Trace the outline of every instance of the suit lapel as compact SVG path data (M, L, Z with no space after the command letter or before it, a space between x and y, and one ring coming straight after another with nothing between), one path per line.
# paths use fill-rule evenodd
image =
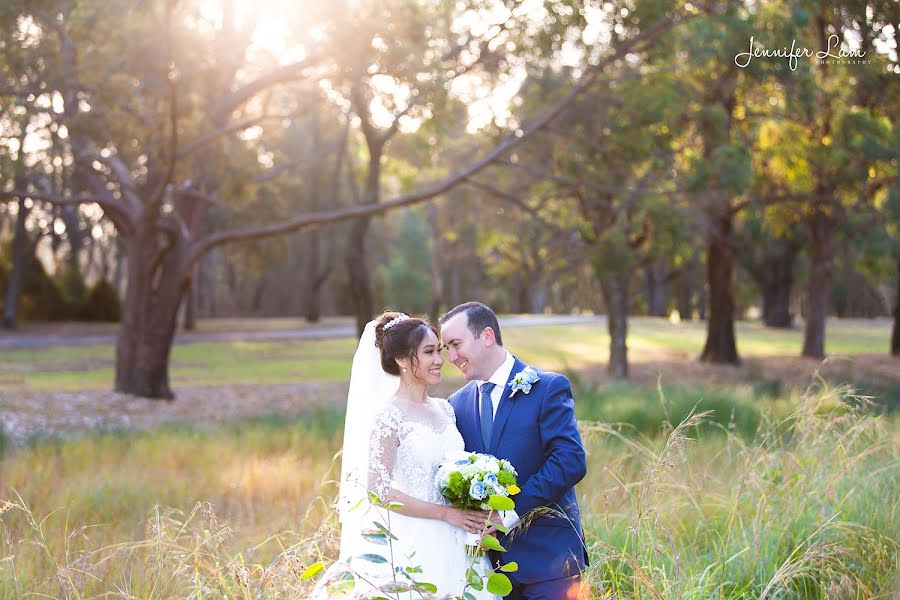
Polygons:
M517 373L524 369L527 365L515 356L515 359L513 368L504 387L499 403L497 412L494 419L490 444L488 452L494 454L498 445L499 439L510 414L513 405L517 397L510 399L511 388L509 384Z

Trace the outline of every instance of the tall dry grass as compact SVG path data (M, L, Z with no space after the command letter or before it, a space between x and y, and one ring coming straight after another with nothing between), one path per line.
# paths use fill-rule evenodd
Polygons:
M589 454L589 474L578 487L591 563L585 577L592 597L675 599L726 598L891 598L898 590L898 428L895 416L873 416L851 390L818 382L776 418L764 416L751 436L736 422L715 423L702 404L678 422L665 418L656 434L642 434L628 425L584 420L581 427ZM0 597L119 598L305 598L315 578L302 578L309 566L337 555L337 523L327 504L334 495L341 416L321 413L296 424L270 420L213 429L163 429L141 434L106 434L38 443L3 458L0 498L6 498L0 517ZM660 409L671 418L673 407L660 392Z

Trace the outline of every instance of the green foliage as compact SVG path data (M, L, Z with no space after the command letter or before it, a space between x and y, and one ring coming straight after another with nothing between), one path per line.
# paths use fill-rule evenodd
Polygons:
M757 434L762 418L762 407L759 400L752 393L731 391L712 388L693 388L665 386L662 402L656 391L631 384L623 383L599 387L583 387L576 392L578 417L582 419L619 424L625 434L655 435L663 422L678 423L693 411L713 411L704 422L711 429L727 428L750 440Z
M77 313L77 319L84 321L107 322L118 322L121 318L121 302L118 292L112 283L102 278L93 286L82 301Z
M377 287L383 306L402 307L404 311L421 314L429 313L431 303L430 246L431 230L419 211L409 210L400 215L396 215L385 220L381 227L395 234L387 236L387 262L376 267Z
M24 278L17 311L17 320L21 322L75 320L105 322L118 322L121 316L121 303L116 289L109 281L100 280L88 290L81 273L67 269L60 270L53 278L47 274L40 259L34 258L24 270ZM0 303L4 302L8 284L9 266L0 255Z
M41 261L34 257L24 269L21 291L18 304L17 321L46 321L69 319L76 308L77 304L66 297L56 280L48 275ZM4 292L0 302L5 302L5 297L11 265L4 269L0 269L0 288Z
M72 269L67 265L57 271L53 278L63 298L67 304L74 305L78 305L84 302L88 292L87 286L81 272Z

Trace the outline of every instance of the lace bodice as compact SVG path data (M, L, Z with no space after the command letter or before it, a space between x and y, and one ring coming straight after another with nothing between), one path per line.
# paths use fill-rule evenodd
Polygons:
M426 403L405 402L395 399L376 416L370 440L369 489L384 499L389 488L393 488L414 498L434 503L446 504L435 483L435 475L439 465L449 452L464 450L464 442L455 425L454 411L446 399L430 398Z

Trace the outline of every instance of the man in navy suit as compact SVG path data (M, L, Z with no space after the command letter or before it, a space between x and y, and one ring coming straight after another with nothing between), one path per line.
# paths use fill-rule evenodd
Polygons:
M499 540L508 552L501 554L491 553L492 563L517 561L519 570L509 575L515 588L508 598L532 600L560 600L578 597L581 586L580 575L588 561L574 487L586 474L586 457L574 414L574 401L569 381L565 376L528 366L505 350L496 316L484 303L468 302L454 308L440 318L442 341L448 350L448 357L463 373L468 383L449 398L467 451L483 452L510 461L518 473L518 482L521 492L513 497L516 507L502 516L503 524L512 529Z

